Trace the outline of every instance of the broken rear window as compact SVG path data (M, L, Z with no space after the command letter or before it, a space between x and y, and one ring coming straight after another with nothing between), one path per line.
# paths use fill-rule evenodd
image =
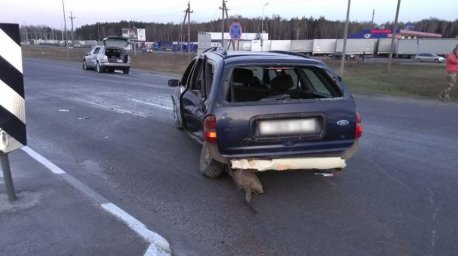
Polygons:
M230 102L245 102L262 101L293 100L314 99L342 97L342 92L335 83L323 69L317 67L295 66L242 66L242 67L233 67L229 73L229 87L226 99Z

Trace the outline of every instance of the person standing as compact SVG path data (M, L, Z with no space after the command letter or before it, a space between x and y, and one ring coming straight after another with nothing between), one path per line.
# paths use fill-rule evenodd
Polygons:
M451 53L447 56L446 67L447 74L448 86L439 96L441 99L447 102L450 101L450 92L457 82L458 66L458 44L454 49L452 53Z

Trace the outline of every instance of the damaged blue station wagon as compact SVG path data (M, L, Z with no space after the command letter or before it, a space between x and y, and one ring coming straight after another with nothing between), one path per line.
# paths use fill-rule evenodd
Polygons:
M302 55L288 52L228 52L220 48L211 48L194 59L187 68L181 80L169 80L169 86L176 88L172 96L173 104L173 116L177 127L184 129L193 138L202 144L200 167L201 172L208 177L217 177L225 170L250 170L255 171L304 169L327 170L342 170L346 165L346 160L357 150L357 142L362 134L361 118L356 110L356 105L350 92L343 83L342 79L321 61L308 58Z

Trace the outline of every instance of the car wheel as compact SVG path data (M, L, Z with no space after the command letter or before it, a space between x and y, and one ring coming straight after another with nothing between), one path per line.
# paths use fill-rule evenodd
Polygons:
M434 60L435 63L439 63L439 60L437 59Z
M130 68L125 68L127 69L123 69L123 73L125 74L129 74L130 70Z
M83 60L83 66L82 64L83 70L88 70L87 64L85 60Z
M103 73L103 69L98 62L96 66L96 71L99 73Z
M182 125L179 118L178 114L177 107L173 101L173 117L176 128L181 129L182 129Z
M205 142L202 147L200 158L200 172L205 176L211 178L217 178L223 173L224 169L224 164L217 161L211 157L209 149L208 144Z

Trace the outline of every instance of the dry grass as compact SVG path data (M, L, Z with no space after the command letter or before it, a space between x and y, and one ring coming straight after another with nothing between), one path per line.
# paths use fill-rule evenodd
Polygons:
M374 63L348 62L345 67L345 72L344 79L346 83L354 92L363 93L371 93L423 98L438 99L439 92L447 87L445 68L441 65L437 65L433 64L429 65L405 64L393 63L392 73L386 73L386 63ZM137 55L131 54L132 62L132 66L136 68L158 72L171 72L179 74L183 73L188 64L194 55L168 52L164 53L159 52L147 53L137 52ZM38 57L63 60L77 61L81 61L84 54L90 49L71 49L69 52L66 48L48 47L22 46L23 54L27 57ZM326 59L327 64L336 70L339 69L340 62ZM452 91L451 97L458 103L458 88Z

